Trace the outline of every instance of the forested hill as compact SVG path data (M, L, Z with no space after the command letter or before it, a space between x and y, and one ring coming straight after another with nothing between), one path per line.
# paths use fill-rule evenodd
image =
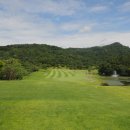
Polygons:
M121 65L130 66L130 48L122 45L123 44L117 43L113 43L113 44L105 46L100 47L84 48L70 48L64 49L59 47L42 44L33 44L15 45L1 46L0 49L0 58L1 60L5 60L11 58L20 59L23 65L29 68L31 66L44 67L67 67L75 69L82 69L87 68L91 66L95 66L96 67L104 63L116 64Z

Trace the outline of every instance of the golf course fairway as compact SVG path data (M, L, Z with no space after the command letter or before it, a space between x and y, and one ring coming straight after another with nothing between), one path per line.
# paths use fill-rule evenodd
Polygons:
M12 81L0 81L0 130L130 130L130 87L118 86L101 86L101 77L96 74L88 74L86 70L80 70L58 69L49 69L45 70L41 70L30 75L26 77L22 80Z

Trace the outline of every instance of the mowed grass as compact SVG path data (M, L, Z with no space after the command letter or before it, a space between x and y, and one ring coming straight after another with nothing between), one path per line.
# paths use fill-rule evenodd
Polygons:
M20 81L0 81L0 130L130 130L130 87L121 87L117 86L111 87L100 86L101 82L101 78L97 75L88 74L86 70L78 70L56 69L50 69L46 70L41 70L38 72L34 73Z

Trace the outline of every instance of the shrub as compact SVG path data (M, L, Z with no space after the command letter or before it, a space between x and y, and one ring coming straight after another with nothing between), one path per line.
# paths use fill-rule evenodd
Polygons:
M22 77L27 74L27 72L24 68L19 61L20 60L12 59L8 59L10 60L6 60L0 71L0 79L7 80L11 80L20 79L24 78Z

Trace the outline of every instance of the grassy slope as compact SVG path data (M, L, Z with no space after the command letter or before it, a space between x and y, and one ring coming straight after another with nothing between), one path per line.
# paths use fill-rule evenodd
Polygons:
M130 87L100 87L100 77L92 75L87 75L86 71L58 69L51 69L46 71L42 70L33 74L21 81L0 81L0 130L130 130Z

